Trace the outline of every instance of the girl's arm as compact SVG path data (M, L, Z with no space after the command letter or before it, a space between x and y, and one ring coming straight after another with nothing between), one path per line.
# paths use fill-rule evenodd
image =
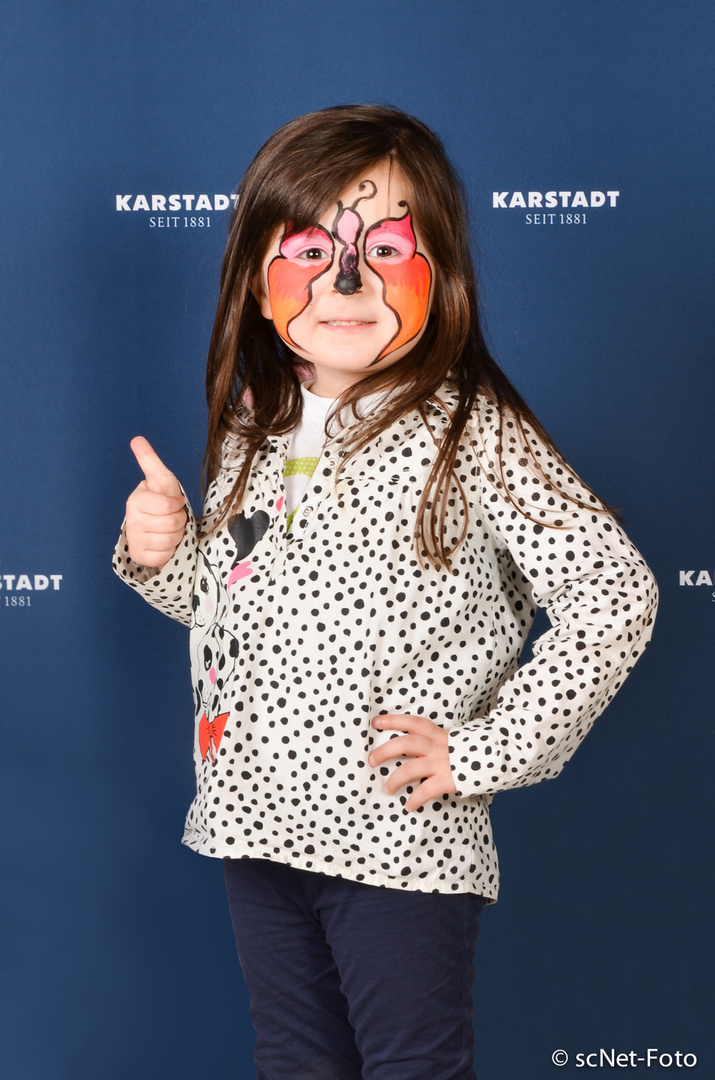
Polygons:
M197 532L195 519L181 486L145 439L139 437L132 440L131 447L146 477L128 498L125 519L115 551L113 565L116 573L128 584L142 594L147 601L172 617L188 625L191 621L193 584L196 564Z
M478 461L472 474L480 494L480 517L495 541L496 552L523 580L515 595L521 595L527 582L535 602L546 609L553 626L534 643L534 658L503 682L495 706L486 714L448 731L426 717L394 714L376 716L372 722L377 729L403 733L374 749L367 758L373 769L399 756L408 759L386 781L385 790L392 795L407 783L414 787L404 807L409 812L444 794L488 794L557 776L622 683L651 636L657 597L656 583L643 560L611 515L598 510L599 504L540 440L527 432L528 451L513 421L505 419L499 432L493 411L474 425L479 431ZM532 466L535 457L557 485ZM505 496L505 484L520 506ZM559 486L572 497L565 500Z
M497 428L494 413L488 411L479 424L478 470L484 521L501 549L530 586L535 603L547 611L552 627L534 643L533 658L503 683L495 706L484 717L478 717L449 732L450 761L457 793L464 796L531 784L558 774L621 685L650 639L657 602L657 586L647 565L613 517L599 510L599 503L541 441L527 430L523 438L514 422L505 416ZM521 504L518 509L506 495L504 485ZM537 459L546 477L532 463Z

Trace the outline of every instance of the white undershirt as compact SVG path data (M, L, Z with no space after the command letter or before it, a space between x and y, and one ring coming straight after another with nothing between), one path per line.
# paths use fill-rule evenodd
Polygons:
M306 490L322 452L326 439L325 425L329 415L336 403L334 399L320 397L310 392L308 388L314 380L301 384L303 399L303 409L301 419L294 430L284 469L284 478L287 516L289 529L292 517Z

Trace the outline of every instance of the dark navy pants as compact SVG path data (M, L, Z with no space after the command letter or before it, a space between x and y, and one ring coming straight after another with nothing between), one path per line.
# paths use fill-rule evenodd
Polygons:
M251 1018L257 1034L255 1054L258 1080L474 1080L472 986L474 978L473 953L483 901L470 893L450 895L386 889L301 870L264 860L224 859L225 879L240 961L250 996Z

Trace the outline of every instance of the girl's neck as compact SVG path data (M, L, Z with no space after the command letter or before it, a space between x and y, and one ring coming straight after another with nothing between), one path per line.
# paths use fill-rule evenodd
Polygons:
M305 389L315 397L324 398L332 400L336 400L342 391L330 392L319 387L316 387L317 380L303 384Z
M321 372L316 372L316 376L312 382L305 388L315 396L335 400L341 396L348 388L353 383L348 380L343 381L333 376L329 373Z

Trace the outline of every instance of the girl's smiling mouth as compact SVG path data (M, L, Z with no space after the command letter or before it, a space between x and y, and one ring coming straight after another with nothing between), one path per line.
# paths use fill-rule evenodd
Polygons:
M322 320L320 323L321 326L326 327L332 330L345 331L358 331L366 327L371 327L377 324L375 320L344 320L334 319L332 320Z

